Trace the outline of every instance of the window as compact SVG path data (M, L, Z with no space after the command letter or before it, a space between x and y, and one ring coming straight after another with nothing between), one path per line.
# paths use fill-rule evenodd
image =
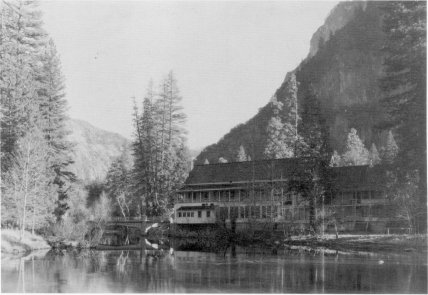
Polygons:
M270 205L266 207L266 214L267 218L271 218L272 216L272 208Z
M194 217L194 212L191 212L191 217Z
M204 201L208 201L209 199L209 193L208 192L204 192L203 195L203 197Z
M198 211L198 218L201 218L202 216L202 212L200 211Z
M196 202L197 198L197 195L194 191L193 196L193 202Z
M210 216L211 211L208 210L206 213L206 217L209 218Z
M369 191L363 191L362 194L362 199L367 199L365 200L370 199L369 195Z
M230 217L231 219L235 219L238 218L238 207L230 207Z
M263 206L261 207L262 211L262 218L266 218L267 217L266 210L267 212L266 208L267 210L266 206Z
M245 218L245 207L241 206L243 207L240 207L240 218Z
M181 217L181 212L178 212L178 217Z
M288 193L288 194L284 196L283 206L284 205L292 205L292 201L291 194Z

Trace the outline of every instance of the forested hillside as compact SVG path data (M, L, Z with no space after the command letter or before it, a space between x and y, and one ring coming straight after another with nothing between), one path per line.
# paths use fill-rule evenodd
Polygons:
M118 134L110 132L97 128L82 120L70 119L67 123L67 128L70 132L68 139L73 145L72 156L74 163L70 165L70 170L75 174L77 178L85 183L96 181L103 181L112 162L122 154L125 149L131 149L131 142L122 136Z
M282 103L287 100L288 86L287 82L290 76L295 75L297 82L297 95L299 120L305 121L309 112L312 117L315 111L326 122L329 140L329 148L332 153L335 149L340 153L344 152L346 145L346 139L351 128L355 128L367 149L374 143L379 150L386 145L387 131L379 128L384 114L379 102L381 97L380 82L384 52L382 50L386 39L381 20L383 14L382 3L366 2L345 2L337 5L327 18L325 23L314 35L311 41L311 48L307 58L293 71L288 74L283 84L277 89L273 98L249 121L234 128L217 143L205 148L197 158L197 163L203 163L206 159L211 163L216 163L221 156L229 161L235 161L241 144L251 158L258 159L265 157L265 149L268 142L268 134L267 129L272 118L278 116L276 103ZM302 129L304 122L299 121L298 130ZM279 113L289 112L287 108L282 108Z

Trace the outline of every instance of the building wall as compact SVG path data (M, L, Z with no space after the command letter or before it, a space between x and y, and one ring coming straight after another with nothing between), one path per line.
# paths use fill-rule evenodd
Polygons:
M199 206L203 204L214 204L216 208L216 214L208 220L192 218L178 218L176 222L181 224L190 223L235 223L239 227L245 228L252 224L254 227L254 221L261 224L281 224L282 229L301 229L309 224L309 204L302 196L292 194L277 184L270 189L265 187L256 188L252 194L244 187L230 189L226 188L216 189L207 187L198 191L184 192L175 207L177 209L182 206ZM317 208L317 214L321 214L321 209L335 217L340 231L360 231L385 232L389 220L388 213L391 209L387 203L385 196L381 191L370 188L343 189L335 195L330 204L325 204L323 208Z

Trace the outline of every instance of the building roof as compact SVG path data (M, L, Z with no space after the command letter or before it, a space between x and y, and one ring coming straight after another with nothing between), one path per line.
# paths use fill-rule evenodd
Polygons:
M337 167L333 167L329 169L331 173L331 178L337 188L347 188L364 187L362 186L371 187L376 187L380 188L385 182L385 167L379 165L372 167L365 165L361 166L355 166Z
M260 181L261 180L285 179L293 175L298 171L315 163L314 159L304 158L291 158L287 159L262 160L252 161L223 163L200 165L195 165L194 169L191 171L184 185L211 184L245 182L250 182L254 180Z
M189 175L185 183L184 187L204 187L229 186L238 183L257 181L263 181L287 179L296 176L306 168L315 166L318 162L312 158L290 158L286 159L279 159L238 162L209 164L203 165L196 165ZM377 186L384 182L384 174L381 166L370 167L366 165L364 166L358 166L336 167L329 168L331 179L337 187L344 188L348 187Z

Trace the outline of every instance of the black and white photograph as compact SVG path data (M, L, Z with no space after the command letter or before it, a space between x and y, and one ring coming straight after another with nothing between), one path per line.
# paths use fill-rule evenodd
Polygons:
M426 83L427 1L160 0L0 0L1 262L1 293L236 293L428 294Z

